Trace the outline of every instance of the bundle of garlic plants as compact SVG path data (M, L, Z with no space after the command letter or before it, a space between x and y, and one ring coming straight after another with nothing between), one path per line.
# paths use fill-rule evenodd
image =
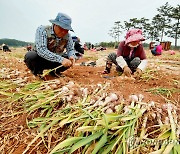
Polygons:
M179 142L180 124L176 106L172 104L165 104L161 107L154 102L143 102L143 95L130 95L128 100L123 99L123 97L116 94L108 92L108 87L111 85L107 83L105 85L99 84L92 86L83 87L71 81L63 86L60 80L57 79L49 81L31 83L23 87L13 82L13 87L10 82L3 82L1 88L5 91L1 91L1 95L9 96L6 100L6 105L7 101L11 101L11 105L16 104L23 104L25 111L29 114L31 118L27 118L29 128L38 128L38 132L36 136L28 145L24 153L28 152L31 146L42 138L39 143L43 142L49 153L64 152L72 153L77 150L81 153L134 153L178 153L180 150ZM14 116L23 112L22 111L13 114ZM13 88L14 93L7 91L12 91L9 87ZM52 142L54 138L56 141Z
M27 86L26 89L31 87L31 95L29 92L24 99L26 110L30 115L38 111L40 116L29 119L28 124L29 128L39 128L38 133L27 146L24 152L25 153L29 151L31 146L40 138L44 143L49 153L66 153L64 152L72 153L76 151L83 153L157 153L155 152L165 153L169 152L174 153L178 153L180 147L179 144L180 123L176 113L177 108L171 104L166 104L161 107L157 106L155 102L152 101L148 102L143 102L144 97L142 94L136 95L130 95L128 100L124 100L122 96L119 96L115 93L110 93L106 91L111 84L107 83L105 85L99 84L92 86L82 87L71 81L67 84L59 88L56 85L60 84L58 80L52 80L35 86L35 88L31 85ZM54 138L56 142L51 141ZM34 88L32 93L32 87Z

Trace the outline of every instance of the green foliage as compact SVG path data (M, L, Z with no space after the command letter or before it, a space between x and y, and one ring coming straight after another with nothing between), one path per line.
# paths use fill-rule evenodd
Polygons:
M123 29L123 26L122 26L120 21L116 21L114 24L114 28L113 26L109 33L109 35L115 39L115 43L116 42L118 41L119 43L119 39L121 32L122 34L122 30L120 29Z
M114 47L114 46L116 42L101 42L97 45L99 46L106 47ZM118 44L118 43L117 42L117 44Z
M149 92L159 95L165 95L166 97L170 97L173 95L171 94L175 92L179 92L179 90L178 89L170 88L172 89L158 87L156 88L152 88L147 90L147 92Z
M169 17L173 19L174 21L174 23L170 25L169 24L168 30L166 34L166 35L175 39L175 46L177 46L177 39L179 39L180 37L180 5L178 5L178 6L172 9L170 15L169 13Z
M0 39L0 45L4 44L3 43L9 46L18 47L23 47L28 45L29 44L34 44L30 42L21 41L13 39Z
M117 49L119 44L119 42L114 42L110 41L112 42L101 42L98 44L96 44L96 46L100 46L104 47L115 48ZM145 47L149 48L149 44L147 43L143 43L143 47ZM116 45L115 46L115 44L116 44Z
M117 30L117 25L111 28L110 33L107 33L115 39L115 43L117 41L117 37L118 39L120 34L121 34L122 30L126 30L127 31L132 28L139 28L143 30L143 34L145 35L146 39L155 40L158 38L160 38L162 42L162 40L165 35L171 38L174 38L175 40L175 46L177 46L177 39L179 39L180 37L180 26L179 28L180 22L180 5L175 6L177 7L173 7L167 2L166 1L165 5L161 6L158 8L157 7L158 14L157 14L153 17L151 21L150 20L143 17L139 19L137 18L132 18L128 20L130 21L124 21L124 25L120 24L120 21L115 22L115 23L119 23L118 30L118 31ZM117 32L121 32L119 33L118 33Z

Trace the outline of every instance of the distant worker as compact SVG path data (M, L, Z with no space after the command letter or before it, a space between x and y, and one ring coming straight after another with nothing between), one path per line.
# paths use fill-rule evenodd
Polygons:
M92 49L91 48L91 43L88 43L88 50Z
M126 34L125 40L119 43L117 53L110 53L108 56L106 63L106 68L103 74L109 74L113 63L116 65L116 70L123 73L126 76L131 77L133 74L133 77L138 78L141 76L142 72L143 71L145 70L147 63L146 55L144 49L142 45L142 41L146 40L145 39L142 34L142 31L139 29L130 29Z
M51 72L51 75L54 75L59 74L64 71L71 67L74 63L76 58L74 49L73 42L71 35L70 36L69 31L73 31L72 27L71 26L71 18L67 15L63 13L58 13L55 19L49 21L53 24L50 26L41 26L37 28L35 40L35 47L33 51L28 51L25 56L24 61L29 69L31 70L34 75L42 74L44 69L52 69L57 67L59 68L55 71ZM66 53L65 51L66 48Z
M80 38L76 36L72 36L72 39L74 43L75 54L77 58L78 59L79 59L83 56L84 52L84 48L81 43Z
M83 46L84 50L88 50L87 44L85 42Z
M2 46L2 47L7 44L3 43Z
M27 47L27 51L31 51L32 49L32 48L31 44L28 44Z
M11 52L11 51L8 46L9 45L7 45L3 43L2 46L4 52L8 52L7 51Z
M153 49L151 49L151 53L155 56L161 55L162 53L162 46L159 41L159 39L157 39L155 43L153 45Z

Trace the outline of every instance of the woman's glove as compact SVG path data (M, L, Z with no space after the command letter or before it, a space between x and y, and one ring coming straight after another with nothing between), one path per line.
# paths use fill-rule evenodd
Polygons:
M135 72L134 73L133 77L137 79L139 79L142 74L142 70L138 68L137 68Z
M131 77L132 72L130 68L127 66L126 65L123 69L123 74L128 77Z

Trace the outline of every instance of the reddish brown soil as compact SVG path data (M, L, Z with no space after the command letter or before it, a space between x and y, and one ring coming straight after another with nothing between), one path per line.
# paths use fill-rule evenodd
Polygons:
M177 88L177 85L173 85L172 81L175 80L179 81L179 77L177 75L173 74L167 74L167 72L158 71L158 72L153 73L153 76L157 79L152 79L148 81L142 80L130 80L126 79L122 80L123 79L118 79L119 77L117 73L114 68L112 70L110 74L102 74L104 67L81 66L78 65L83 61L87 62L87 59L82 59L78 61L74 67L69 69L63 73L64 76L59 80L61 80L63 85L67 83L69 81L73 81L81 85L85 85L109 82L113 84L111 84L111 88L110 90L122 95L126 98L131 94L137 94L141 93L145 95L145 97L146 101L151 100L159 102L164 102L164 99L160 96L154 95L150 93L145 91L151 88L161 87L162 88ZM17 69L21 71L22 72L19 77L24 77L28 76L29 77L28 82L37 81L35 80L40 80L39 77L36 77L30 73L28 69L24 63L12 58L13 59L0 59L1 63L5 64L5 67L13 69ZM46 80L50 80L55 78L47 75ZM177 96L176 92L175 94L172 94L173 98L177 100Z
M143 94L145 97L145 101L147 102L152 100L160 104L166 103L163 97L159 95L156 95L146 91L147 90L153 88L159 87L164 88L180 88L175 85L171 81L175 80L179 81L179 77L176 75L166 73L168 72L159 71L152 74L157 79L150 79L148 82L142 79L138 80L125 80L119 79L118 75L114 68L110 74L106 75L102 75L103 67L79 66L80 63L84 61L88 61L88 59L82 59L77 62L77 65L71 68L63 73L64 77L61 77L60 80L64 86L68 81L73 81L83 86L96 84L99 83L104 83L108 82L112 84L109 90L123 96L126 100L130 94ZM0 121L0 125L4 125L0 131L0 150L4 144L5 145L5 149L4 153L10 153L11 149L14 149L13 154L18 154L22 153L25 148L27 144L31 139L25 141L23 140L27 135L28 130L26 123L27 114L23 114L9 118L2 118ZM1 64L4 64L4 67L13 69L17 69L22 72L19 77L29 77L28 82L36 81L37 80L41 80L37 77L34 77L29 71L23 62L24 61L19 61L15 58L4 58L0 58ZM172 94L172 97L167 98L173 102L174 100L179 101L179 93L177 92ZM47 151L43 149L43 144L41 143L38 148L41 153L47 153ZM8 144L3 143L3 139L6 137L10 137L10 141ZM48 76L46 80L54 79L54 77ZM1 116L3 111L0 111ZM10 133L11 137L7 135ZM38 153L34 151L33 151L32 153ZM1 104L0 108L2 108Z

